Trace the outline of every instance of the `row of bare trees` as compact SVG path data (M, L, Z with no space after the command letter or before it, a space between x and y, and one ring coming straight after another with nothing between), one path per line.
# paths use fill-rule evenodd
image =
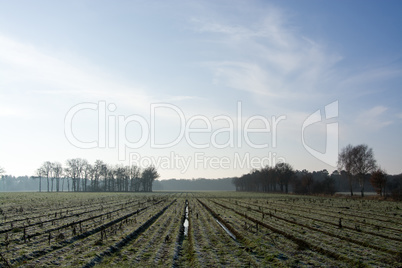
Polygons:
M151 192L153 181L159 177L159 175L155 167L151 166L144 169L134 165L130 166L117 165L113 166L107 164L100 160L96 160L94 164L90 164L87 160L79 158L66 160L66 167L64 167L58 162L51 162L47 161L43 163L41 167L37 169L36 174L31 178L39 180L39 191L42 192L42 179L46 179L47 187L47 192L60 191L64 191L65 181L67 184L67 190L77 192L99 191L112 192Z

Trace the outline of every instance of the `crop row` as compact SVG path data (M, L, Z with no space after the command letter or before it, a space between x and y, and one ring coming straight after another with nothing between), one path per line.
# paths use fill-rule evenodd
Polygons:
M145 230L139 235L135 235L131 240L112 255L106 253L101 265L108 266L114 265L119 266L129 267L136 266L141 267L164 266L172 266L174 261L175 252L180 242L180 237L183 233L182 226L182 220L184 212L184 208L185 204L184 199L179 199L176 203L160 213L160 217L154 219L153 225L148 225L146 231Z
M353 218L368 221L372 220L379 224L384 224L384 226L394 226L399 229L402 227L401 218L402 217L397 204L393 210L391 217L386 211L385 212L383 207L378 207L370 203L366 203L364 199L360 201L347 199L349 201L339 201L339 199L319 199L309 198L304 200L314 200L316 201L304 202L303 203L303 198L295 198L288 199L282 199L274 200L269 204L281 205L289 207L289 206L297 208L308 209L312 211L331 213L336 213ZM389 209L391 207L385 207Z
M84 217L79 217L86 215L82 214L77 215L74 217L69 217L65 216L61 218L44 221L42 224L34 224L21 228L16 228L12 229L10 234L6 233L4 241L2 244L7 247L16 243L19 244L26 244L33 239L38 237L43 240L51 240L52 233L58 232L71 228L72 235L76 235L78 233L82 233L87 229L98 224L105 220L109 220L120 217L125 211L140 210L140 208L145 206L146 203L138 203L125 206L120 206L111 210L103 212L97 211L89 213Z
M17 221L10 222L10 228L4 228L0 230L0 234L10 232L20 232L24 228L26 229L35 226L39 225L42 227L47 224L56 225L54 224L58 222L67 220L71 218L75 218L76 219L86 214L90 215L102 211L100 212L107 211L103 214L112 213L126 208L130 205L138 206L145 205L146 202L141 203L138 199L133 201L115 204L104 204L96 206L96 208L90 210L81 208L74 211L65 210L64 216L61 210L58 215L56 211L54 218L49 215L48 213L48 217L40 216L30 218L26 218L24 223L19 220L21 224L13 224Z
M76 200L54 196L56 204L46 211L44 203L29 215L44 215L38 220L31 220L30 225L25 221L17 221L19 216L14 217L14 227L10 229L9 222L1 227L8 232L0 233L1 252L0 267L11 266L43 267L47 266L100 267L158 267L162 266L179 267L298 267L302 266L361 267L399 267L401 262L402 241L400 224L393 219L399 218L398 203L380 202L376 203L330 198L288 196L271 194L215 193L205 193L121 194L101 194L90 196L71 194ZM25 198L14 205L4 204L4 208L26 207L31 199ZM32 195L34 205L44 200L51 203L52 198L46 199L40 194ZM388 208L388 212L377 212L381 205ZM67 200L65 207L69 207L69 215L63 208L62 200ZM386 214L384 221L375 220ZM364 212L354 215L358 208ZM366 214L373 207L372 215ZM1 196L0 202L5 202Z
M316 223L321 224L319 223L327 224L341 228L359 232L379 237L383 239L387 239L402 242L402 238L401 237L402 231L398 229L380 225L376 222L367 222L365 219L361 220L355 217L346 216L340 213L333 213L321 211L319 212L315 211L311 212L311 210L300 207L280 205L271 202L269 205L262 204L264 205L236 200L236 204L262 213L268 216L269 215L284 215L281 217L286 217L293 220L297 217Z
M248 246L247 250L263 257L263 264L266 266L288 266L311 265L315 266L321 263L325 263L329 265L339 266L343 266L343 262L352 260L346 259L342 260L339 256L332 255L328 251L326 255L322 248L315 248L296 236L276 226L268 225L252 217L234 210L231 210L216 204L211 200L205 200L209 207L215 211L218 215L223 215L222 220L234 230L241 234Z
M19 226L16 223L25 221L27 225L39 219L39 223L44 218L51 219L68 215L74 216L78 214L91 212L98 210L102 210L108 207L112 207L122 205L126 205L135 202L139 202L141 196L134 196L124 195L117 198L112 196L102 197L92 197L90 194L87 199L79 198L74 201L69 200L66 204L59 201L54 202L52 199L41 202L34 201L35 209L32 208L33 205L29 203L24 205L20 204L17 208L13 207L6 209L4 205L0 209L0 214L3 218L3 221L0 226L5 226L9 225L11 228ZM147 197L145 202L153 201L156 197ZM14 200L10 200L6 202L9 204ZM30 201L36 199L31 199Z
M223 204L221 199L220 201L212 200L214 204L219 206L225 210L230 210L236 213L237 215L250 220L256 224L263 226L276 233L280 234L297 243L302 248L308 248L321 253L338 260L352 264L363 262L367 262L386 263L391 264L395 262L393 255L398 253L391 249L387 249L369 243L369 240L363 241L350 237L350 233L345 234L331 230L325 226L312 226L302 223L299 219L295 220L289 220L272 214L268 217L264 217L260 211L252 210L246 207L241 207L235 204Z
M55 240L48 244L43 241L37 241L36 246L37 250L21 256L10 261L13 263L31 263L45 263L49 260L52 260L50 264L54 265L61 262L76 265L92 258L98 252L109 246L115 241L115 237L121 236L130 232L130 230L138 228L147 221L161 209L166 204L167 200L129 213L125 215L109 221L104 224L98 223L91 229L85 232L67 239L64 237L68 235L65 231L57 234ZM31 244L26 246L25 252L32 248ZM19 253L24 252L24 247L19 249ZM64 240L57 239L61 236ZM56 256L63 256L61 259Z

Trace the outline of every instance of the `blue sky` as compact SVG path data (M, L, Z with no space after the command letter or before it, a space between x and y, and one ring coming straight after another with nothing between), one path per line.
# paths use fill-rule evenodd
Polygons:
M402 173L402 110L400 106L402 77L402 2L397 1L97 1L0 1L0 123L1 127L0 164L10 175L31 175L45 161L58 161L64 164L66 159L77 157L85 158L92 162L99 158L110 164L155 164L162 178L209 178L238 176L261 164L288 161L295 169L334 170L333 152L325 146L327 139L330 147L365 143L372 147L379 165L391 174ZM324 107L336 102L337 117L303 127L303 123L319 109L325 119ZM89 107L84 104L96 105L96 110L84 109L76 113L66 128L66 120L73 107ZM70 129L76 140L98 143L90 148L80 148L66 134ZM104 102L107 108L103 122L99 123L99 112ZM157 144L177 143L158 149L151 141L152 136ZM316 155L327 153L330 161ZM327 129L327 124L337 127L337 131ZM104 146L98 137L106 137ZM152 107L157 107L152 118ZM310 150L318 152L314 157ZM181 132L186 127L189 133Z

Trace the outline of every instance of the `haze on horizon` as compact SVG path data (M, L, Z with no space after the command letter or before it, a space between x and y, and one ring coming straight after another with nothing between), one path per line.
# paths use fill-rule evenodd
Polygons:
M378 164L390 174L402 173L402 109L400 103L402 96L402 1L121 1L117 2L101 1L0 1L0 166L10 175L31 175L46 161L57 161L63 164L70 158L85 158L92 164L97 158L109 164L155 164L162 178L214 178L240 176L261 165L285 161L297 169L319 170L326 169L330 172L336 169L333 151L349 144L366 144L373 149Z

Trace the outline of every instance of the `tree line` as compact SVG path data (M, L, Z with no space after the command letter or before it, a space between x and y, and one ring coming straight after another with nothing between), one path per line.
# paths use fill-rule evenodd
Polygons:
M334 177L329 175L328 170L309 172L305 169L301 171L292 169L294 168L288 163L279 163L273 167L266 166L260 169L255 169L250 172L238 178L233 178L233 183L236 187L236 191L272 192L276 192L287 193L291 192L299 194L334 194L336 190Z
M57 192L67 190L67 191L80 192L152 192L152 187L154 180L160 177L155 167L151 166L144 169L134 165L130 166L117 165L115 166L109 165L100 160L96 160L94 164L90 164L86 159L76 158L66 160L66 165L64 168L61 163L46 161L36 170L35 175L30 178L38 180L39 192L43 191L42 180L45 180L46 192Z
M279 192L286 193L291 192L299 194L333 194L338 191L348 190L353 197L355 188L359 188L362 198L366 189L377 192L380 196L385 196L387 190L390 195L395 199L402 200L402 174L393 176L389 175L377 165L374 155L373 150L364 144L355 146L349 145L342 149L338 157L338 170L336 170L330 175L327 170L310 172L304 169L303 171L296 170L288 163L279 163L272 167L267 166L258 170L254 169L250 172L239 177L233 178L233 183L238 191L273 192ZM370 181L370 185L366 184Z
M355 189L359 189L362 197L365 191L376 191L380 196L391 195L395 199L402 199L402 175L389 175L377 165L373 151L366 144L354 146L349 145L342 149L338 157L338 169L331 174L326 170L310 172L306 170L294 170L289 163L279 163L273 167L264 167L260 169L255 169L248 173L232 179L236 191L275 192L306 194L330 194L347 191L353 196ZM66 191L83 192L92 191L151 192L153 183L159 176L158 172L153 166L143 169L136 166L109 165L100 160L96 160L94 164L89 164L87 160L79 158L67 160L64 168L60 163L46 161L37 170L35 175L30 178L38 180L39 191L46 187L46 191ZM2 175L6 171L0 167L1 182L0 187L3 191L13 186L27 184L26 177L19 177L18 182L15 177ZM46 184L42 186L43 179Z

